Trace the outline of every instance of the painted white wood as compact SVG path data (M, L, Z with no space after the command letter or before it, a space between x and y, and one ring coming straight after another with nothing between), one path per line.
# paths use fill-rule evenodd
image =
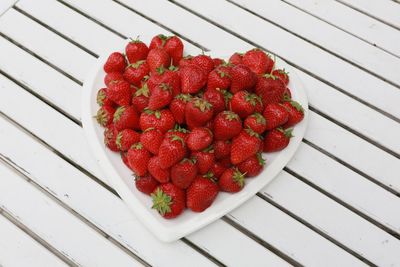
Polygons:
M338 0L344 3L374 17L378 18L385 22L398 28L400 28L400 16L399 18L400 11L400 7L397 3L389 1L369 0L371 1L355 0Z
M0 206L5 210L11 214L20 222L37 234L48 243L59 250L63 255L79 265L92 266L141 266L141 264L125 253L94 230L45 195L3 164L4 163L0 163Z
M14 9L10 9L0 17L0 32L11 38L42 58L58 67L78 80L83 82L88 71L96 58L78 47L67 41L58 35L43 27L37 23ZM73 59L78 59L80 64L76 64Z
M62 261L39 243L38 243L20 229L4 217L0 215L0 266L18 267L22 266L41 267L50 267L67 266L67 264Z
M14 3L18 1L19 0L4 0L0 1L0 16L10 8L14 5Z
M261 0L254 1L236 0L234 2L247 8L257 14L300 36L305 39L310 41L380 76L393 82L398 83L400 79L398 73L400 69L400 58L396 57L361 40L341 30L295 8L279 0L274 0L266 2ZM400 31L395 35L400 43Z
M365 15L334 0L284 0L287 2L298 7L299 9L303 10L336 26L337 27L355 35L371 44L386 50L400 57L400 47L396 44L400 43L400 35L399 31L375 19Z

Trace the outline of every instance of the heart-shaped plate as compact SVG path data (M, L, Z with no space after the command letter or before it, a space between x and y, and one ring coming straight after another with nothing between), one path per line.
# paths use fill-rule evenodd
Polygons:
M197 230L206 225L218 219L237 207L253 196L270 182L279 173L292 157L297 149L305 133L308 119L308 100L303 85L294 69L282 61L278 59L276 63L276 68L284 68L289 71L290 79L289 87L292 94L292 98L304 107L304 120L295 126L291 140L287 148L279 152L263 154L266 164L261 174L253 178L246 178L246 184L240 192L233 194L220 192L212 205L202 213L196 213L187 209L183 214L176 218L171 220L164 219L153 209L150 197L138 191L135 186L132 172L123 163L119 154L111 151L104 145L103 136L104 129L98 125L94 118L99 107L96 101L97 91L105 86L103 80L105 74L103 66L109 54L98 59L95 67L85 81L82 103L82 121L84 130L95 159L100 165L109 182L141 222L159 239L166 242L174 241ZM211 52L212 56L220 57L227 60L230 56ZM115 50L123 51L123 47Z

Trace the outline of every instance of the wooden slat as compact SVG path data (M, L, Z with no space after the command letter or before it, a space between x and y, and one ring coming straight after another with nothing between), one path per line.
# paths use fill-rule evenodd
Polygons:
M317 1L311 0L286 0L284 1L319 18L329 23L366 41L371 44L383 49L400 57L400 47L397 45L400 41L400 35L399 31L375 19L365 15L336 1L332 0Z
M68 266L66 264L44 247L38 243L4 217L0 215L0 266L7 266L11 267L28 266L35 267L50 266L55 267Z

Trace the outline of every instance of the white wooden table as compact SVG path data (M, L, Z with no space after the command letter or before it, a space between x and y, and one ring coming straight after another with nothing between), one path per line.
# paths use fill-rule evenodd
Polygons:
M400 266L400 3L390 0L254 0L152 1L130 0L0 0L0 266L216 266ZM159 242L132 216L95 163L87 146L80 121L82 83L97 57L129 36L146 38L159 33L177 34L185 40L189 52L210 51L244 51L255 46L274 53L296 68L305 84L310 102L310 119L308 131L295 157L274 181L241 207L207 227L174 243L168 244Z

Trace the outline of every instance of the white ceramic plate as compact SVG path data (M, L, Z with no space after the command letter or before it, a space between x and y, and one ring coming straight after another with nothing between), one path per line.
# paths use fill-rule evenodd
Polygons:
M253 196L271 181L279 173L292 157L297 149L305 133L308 119L308 100L303 85L296 73L290 66L278 59L277 67L286 69L290 74L290 82L289 87L292 93L292 98L300 103L305 111L305 117L303 121L295 126L289 146L281 152L264 154L267 163L263 172L258 177L246 179L246 185L240 192L233 194L220 192L211 207L201 213L194 213L187 209L177 218L170 220L162 218L155 210L151 209L151 198L135 189L133 173L124 165L119 154L111 151L105 147L103 140L103 129L99 126L94 118L99 107L96 102L96 94L99 89L105 87L103 80L104 76L103 65L107 58L108 54L99 58L95 67L85 81L82 105L82 122L87 139L93 151L93 156L105 173L109 182L141 222L159 239L167 242L174 241L193 232L227 214ZM228 59L223 53L211 53L212 56ZM117 50L122 51L124 46Z

